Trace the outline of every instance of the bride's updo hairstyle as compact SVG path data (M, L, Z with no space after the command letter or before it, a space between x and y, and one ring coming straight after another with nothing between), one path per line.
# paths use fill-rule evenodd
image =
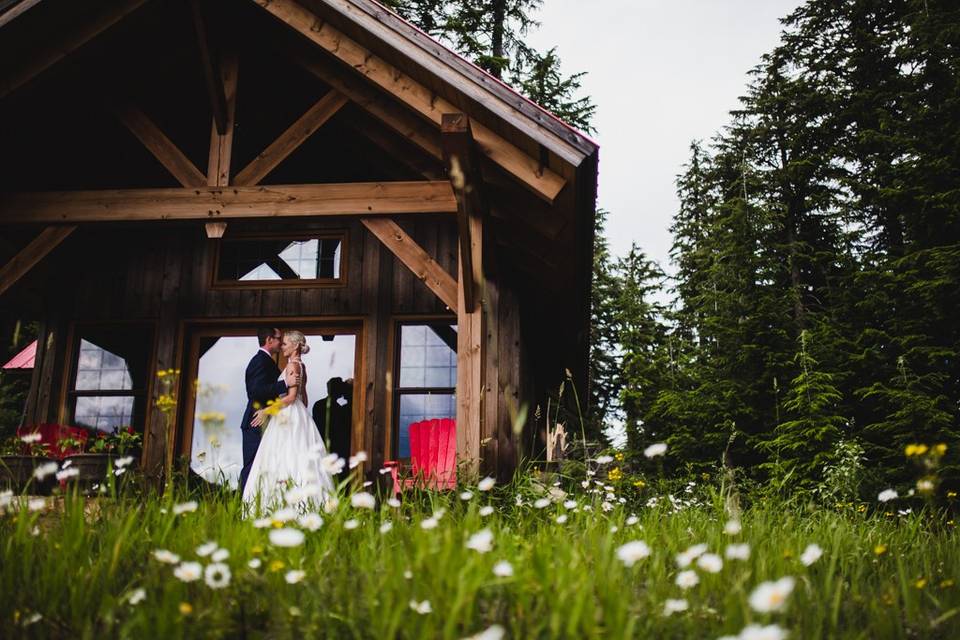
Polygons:
M305 355L309 352L310 348L306 342L306 338L302 332L295 330L289 330L284 333L284 337L290 342L298 345L300 349L300 353Z

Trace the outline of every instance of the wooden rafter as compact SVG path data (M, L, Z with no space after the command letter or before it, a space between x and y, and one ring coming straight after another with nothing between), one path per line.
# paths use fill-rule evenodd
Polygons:
M26 12L34 6L38 4L42 0L22 0L0 15L0 27L4 26L21 15Z
M222 131L215 117L212 122L207 174L207 185L213 187L225 187L230 184L236 101L238 77L238 58L234 50L224 55L219 71L218 83L223 91L225 102L225 111ZM211 221L204 224L207 238L221 238L226 230L226 221Z
M52 42L43 50L30 56L27 65L0 79L0 98L4 97L42 73L67 56L77 50L144 4L147 0L125 0L112 6L89 23L75 27L71 25L67 33L61 40Z
M235 176L233 184L244 186L257 184L343 107L347 101L346 97L335 90L331 90L315 104Z
M488 217L484 183L478 161L469 118L464 113L452 113L443 115L441 142L449 178L458 202L458 229L460 257L463 267L462 286L467 307L471 311L476 308L483 279L483 270L479 239L472 238L472 221L476 219L482 220Z
M221 73L212 49L204 15L200 0L190 0L190 4L207 91L209 98L214 121L217 131L221 135L226 134L228 125L227 100Z
M406 266L452 310L456 312L458 308L457 291L457 281L418 244L395 222L388 218L362 218L365 227L375 236Z
M457 107L370 51L294 0L254 0L257 4L341 61L398 99L437 127L441 126L442 113L458 112ZM566 183L565 179L526 154L511 143L480 123L474 123L474 134L482 153L509 172L535 193L549 202L553 201Z
M75 226L52 226L46 228L32 241L6 264L0 270L0 296L4 293L18 281L48 254L65 240L76 228Z
M444 178L442 165L432 157L393 133L375 119L355 111L345 119L347 123L357 134L362 136L369 141L391 159L399 163L416 174L428 180L435 180Z
M160 129L147 115L137 108L129 104L116 104L114 108L115 113L124 124L143 144L170 173L185 187L201 187L207 184L207 178Z
M0 195L0 223L7 224L185 220L201 220L214 221L245 218L436 213L455 213L458 205L448 181L413 181L330 184L280 185L245 187L168 188L23 193Z

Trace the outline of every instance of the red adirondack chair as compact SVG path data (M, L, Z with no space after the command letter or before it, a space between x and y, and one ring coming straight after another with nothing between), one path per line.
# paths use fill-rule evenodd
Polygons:
M409 425L409 431L411 462L411 477L399 478L399 461L386 461L383 466L390 468L394 494L398 494L405 488L416 486L439 490L452 489L456 486L456 420L448 418L418 421Z

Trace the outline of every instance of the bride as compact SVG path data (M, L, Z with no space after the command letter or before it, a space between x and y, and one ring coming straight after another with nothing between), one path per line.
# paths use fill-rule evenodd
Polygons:
M283 334L281 350L289 362L279 378L287 382L288 392L274 405L256 412L251 425L257 427L264 425L264 431L243 492L243 503L250 508L279 508L286 502L295 507L305 508L310 502L321 503L334 493L334 483L331 474L324 469L322 461L327 454L322 438L307 408L306 382L307 374L300 356L310 351L303 332L292 330ZM300 375L300 385L293 384L296 373Z

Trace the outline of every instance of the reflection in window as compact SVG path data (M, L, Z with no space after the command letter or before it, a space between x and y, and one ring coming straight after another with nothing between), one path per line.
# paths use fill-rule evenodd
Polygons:
M76 352L74 382L69 394L72 422L78 426L109 432L122 427L133 426L142 432L145 413L145 396L148 362L152 339L148 329L140 327L80 328Z
M228 239L222 241L217 270L217 281L251 282L287 280L340 280L342 237L317 237L305 239Z
M458 343L456 325L446 324L406 324L400 326L399 379L396 391L398 396L396 442L397 458L408 458L410 454L409 424L423 420L456 417L455 391L457 372L456 348Z

